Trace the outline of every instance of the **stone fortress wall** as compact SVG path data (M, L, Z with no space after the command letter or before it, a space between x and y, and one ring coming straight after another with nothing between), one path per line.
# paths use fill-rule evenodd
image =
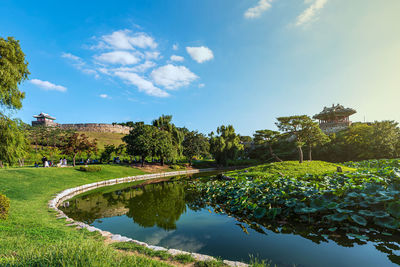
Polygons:
M56 125L62 129L69 130L73 130L85 132L92 132L111 133L116 133L129 134L129 132L131 128L126 126L117 125L100 123L82 123L78 124L58 124Z

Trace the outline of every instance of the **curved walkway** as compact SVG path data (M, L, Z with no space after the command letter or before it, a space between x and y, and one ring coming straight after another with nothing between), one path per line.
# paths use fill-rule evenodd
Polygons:
M68 223L67 226L77 226L78 229L85 228L91 232L99 232L102 236L117 242L132 242L149 248L155 250L159 250L166 251L172 255L185 254L190 254L198 261L211 261L216 259L210 256L196 253L192 253L174 249L169 249L157 246L150 245L146 243L123 236L105 231L102 230L79 221L75 221L57 208L63 202L85 192L98 188L117 184L148 180L156 178L169 177L181 175L185 175L203 172L208 172L218 170L214 168L209 169L193 170L189 170L173 172L168 172L152 174L140 175L108 180L84 185L64 190L58 194L53 199L49 201L48 206L51 209L57 211L57 218L61 219L65 218ZM223 262L227 265L232 266L248 266L247 264L240 262L224 260Z

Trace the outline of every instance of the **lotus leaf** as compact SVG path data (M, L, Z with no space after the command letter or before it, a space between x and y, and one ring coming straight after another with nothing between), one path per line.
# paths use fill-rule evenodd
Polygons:
M315 208L309 207L305 207L300 209L300 213L313 213L317 211L317 209Z
M400 203L398 200L397 202L393 202L388 205L387 210L391 216L392 215L394 217L399 219L400 217Z
M375 216L373 212L368 210L359 210L358 213L364 216L366 216L370 217Z
M327 216L330 220L340 222L345 220L349 217L348 216L347 214L336 213L338 214L332 214L334 215Z
M355 214L353 214L350 216L353 221L363 226L366 226L367 224L367 220L363 217L359 215Z
M399 226L399 222L397 222L394 218L390 217L384 217L382 218L375 218L374 220L375 224L376 224L382 227L392 229L397 229Z
M389 214L384 211L376 211L372 214L374 214L374 217L379 218L389 217Z
M265 215L267 211L266 209L262 207L259 207L255 209L253 215L255 218L259 219L265 216Z
M336 208L336 211L340 213L351 213L354 211L346 209Z

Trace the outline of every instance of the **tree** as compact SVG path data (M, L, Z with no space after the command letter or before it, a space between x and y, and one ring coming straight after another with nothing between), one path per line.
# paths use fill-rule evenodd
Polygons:
M129 134L123 137L123 140L126 144L126 148L127 154L132 156L136 156L136 155L141 157L142 167L144 166L144 161L147 156L151 156L154 150L154 145L155 141L154 138L156 129L154 126L141 124L131 130Z
M395 158L399 157L400 134L400 130L398 127L398 123L394 121L380 121L382 122L375 121L372 125L372 135L370 139L371 143L370 149L375 152L374 158Z
M170 133L165 131L156 130L155 132L154 141L155 139L154 146L154 154L159 157L161 162L161 166L164 166L164 160L170 158L174 158L174 155L176 152L175 148L173 144L172 137Z
M237 159L238 153L239 151L243 150L243 146L240 142L240 139L238 135L236 135L235 131L232 125L225 126L223 125L217 128L217 135L215 137L213 131L210 135L210 151L213 156L218 164L227 165L228 160L233 160Z
M271 130L265 129L267 130L257 130L255 134L254 135L254 140L255 144L260 145L267 145L267 146L272 157L274 157L276 161L281 162L283 161L273 152L272 145L276 143L281 135L279 132Z
M185 135L184 133L185 129L182 129L182 130L177 127L172 123L171 124L172 119L172 115L163 115L158 118L159 119L153 120L152 125L156 127L157 129L171 133L172 137L173 144L176 150L176 154L177 156L181 156L183 151L182 143L184 139Z
M295 144L297 148L298 152L299 159L299 163L303 163L303 153L302 148L305 144L304 136L304 132L308 125L312 122L311 118L306 115L295 115L297 116L281 117L277 118L278 122L276 124L279 130L290 136L294 136L295 140Z
M13 165L15 162L19 161L20 165L23 165L23 160L26 155L29 148L29 143L25 135L24 125L22 121L17 119L13 120L5 116L0 114L0 167L3 168L3 162L7 162L9 165Z
M206 136L196 131L192 131L186 133L183 143L182 142L183 148L183 155L188 159L190 166L192 163L192 159L196 156L200 156L208 154L209 148L209 142Z
M115 152L116 149L114 145L105 145L104 149L101 154L100 157L101 162L106 162L107 164L110 160L111 155Z
M309 161L312 161L312 148L318 145L323 145L329 142L330 142L330 138L325 134L322 131L319 126L319 124L310 120L311 121L307 121L303 131L302 132L303 138L305 142L305 143L308 147L309 157Z
M12 37L8 37L7 40L0 37L0 105L7 108L16 109L20 109L22 106L22 100L25 96L25 94L19 90L18 85L25 80L28 79L29 72L28 68L28 64L25 59L25 56L21 49L19 42Z
M62 150L64 154L71 155L73 158L73 165L75 168L76 162L76 157L78 153L88 153L97 152L97 140L90 141L88 137L85 134L71 133L64 137L64 142L62 146Z

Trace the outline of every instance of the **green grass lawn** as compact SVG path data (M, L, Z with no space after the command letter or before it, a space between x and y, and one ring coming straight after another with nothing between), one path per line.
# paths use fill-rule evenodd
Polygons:
M301 164L297 161L285 161L283 162L278 162L265 164L252 167L245 169L249 172L245 173L241 170L230 172L229 171L228 175L235 176L237 175L242 176L250 176L271 177L277 175L287 177L294 177L301 176L307 174L319 175L327 173L336 172L339 165L342 168L343 172L354 171L357 169L344 166L343 165L320 161L305 161Z
M0 192L10 198L11 206L8 221L0 220L0 266L118 266L122 265L143 266L163 266L167 264L142 256L129 255L116 251L102 242L99 234L90 233L85 230L75 230L74 228L65 226L65 220L57 220L54 213L49 211L47 207L48 202L54 194L68 188L103 180L142 174L143 172L133 168L117 166L103 166L102 171L93 173L82 172L72 168L38 168L6 169L0 170Z
M88 136L90 140L97 139L98 148L103 150L105 145L113 145L117 146L124 143L121 138L125 136L126 135L121 133L97 132L81 132L83 133L87 136Z

